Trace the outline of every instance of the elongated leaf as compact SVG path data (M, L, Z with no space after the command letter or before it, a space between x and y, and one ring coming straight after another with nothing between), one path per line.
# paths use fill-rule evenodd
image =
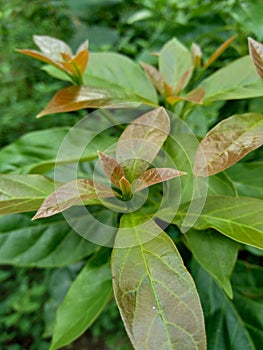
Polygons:
M160 107L145 114L133 121L124 131L120 137L117 144L116 153L117 160L123 168L127 179L131 182L145 171L156 156L162 146L168 135L170 130L170 119L164 108Z
M91 255L98 247L76 234L61 215L41 221L31 222L32 215L24 214L11 214L0 217L0 264L17 266L22 267L57 267L69 265L77 262L87 256Z
M191 49L191 53L192 61L194 67L197 68L201 66L202 54L202 52L200 46L195 43L192 43Z
M182 77L189 71L187 77L181 87L182 90L187 84L190 79L193 66L191 54L189 50L181 43L175 38L174 38L167 43L166 43L160 52L159 59L159 69L161 74L164 78L165 82L174 89L174 93L176 94L175 90L177 84Z
M119 186L119 182L124 176L124 172L122 168L117 161L113 158L101 152L98 152L100 161L102 165L103 169L110 180L110 181L118 187L121 187Z
M211 56L203 67L203 70L205 70L221 55L231 44L236 38L237 36L237 34L227 40L221 45L220 46Z
M215 197L208 197L205 203L203 210L201 214L196 214L194 205L190 215L196 219L192 227L198 230L204 230L212 227L228 237L233 239L238 242L244 243L259 248L263 249L263 224L262 220L263 214L263 201L255 198L242 197L213 196ZM181 207L174 220L174 223L180 225L186 213L188 205Z
M82 86L72 86L59 91L57 94L56 94L45 108L45 109L40 112L37 117L41 117L49 114L65 112L83 109L88 108L96 108L109 106L118 104L126 102L147 102L141 99L131 92L124 91L120 89L100 88L96 87Z
M233 295L230 279L237 257L239 245L235 242L215 231L214 230L198 231L192 229L185 234L184 237L188 246L195 258L199 263L217 282L224 290L231 299Z
M42 53L48 56L52 59L57 60L61 60L61 53L63 53L71 57L73 54L70 47L63 41L49 36L45 36L35 35L34 34L33 39L36 45L38 46Z
M236 164L227 170L227 173L235 185L240 196L248 196L263 199L262 172L263 174L263 161L257 161L253 162L241 162Z
M1 149L0 154L0 173L20 173L24 174L29 173L38 173L43 174L57 165L73 163L90 160L97 158L97 150L106 148L115 143L116 142L116 138L109 136L99 135L99 138L94 139L94 132L92 131L75 127L73 132L67 127L62 127L41 131L37 131L31 132L23 136L12 144ZM64 139L69 133L71 147L58 158L57 154ZM83 153L83 145L87 145L89 145ZM89 139L93 139L91 142L87 143Z
M149 77L155 87L159 92L162 96L163 95L165 94L164 81L163 77L159 71L153 66L144 62L140 62L141 65Z
M236 99L258 97L263 96L263 85L259 78L257 73L249 56L246 56L236 60L225 67L220 69L203 81L200 85L206 92L204 99L204 103L213 101L222 100Z
M215 174L228 168L253 150L259 147L263 144L263 114L248 113L241 115L235 115L222 121L211 130L209 132L201 142L196 153L195 166L194 172L198 176L206 176Z
M113 287L116 299L127 331L135 350L148 349L205 349L206 345L202 314L197 293L191 277L187 271L177 250L170 238L163 232L161 232L155 223L149 220L146 225L140 226L142 219L132 214L122 217L120 229L117 234L115 243L117 247L124 247L128 241L133 242L134 246L129 248L114 248L112 256L112 263ZM143 243L146 236L150 239L147 243Z
M0 215L8 214L12 213L25 212L32 211L38 209L40 205L43 201L54 189L54 185L52 181L45 177L40 175L15 175L0 175Z
M53 336L50 350L58 349L65 345L67 345L80 336L94 321L99 315L112 296L112 289L109 262L109 250L104 249L91 259L87 263L71 286L65 298L59 308L57 314Z
M191 102L197 104L202 104L205 94L205 89L202 87L200 86L195 89L191 91L187 94L183 96L169 96L167 99L167 101L171 104L172 104L178 101L186 101Z
M114 197L114 193L111 189L93 181L85 179L79 179L77 180L73 180L67 183L60 187L54 192L47 197L33 218L33 220L54 215L63 211L69 208L74 205L80 204L84 204L84 202L100 198Z
M248 38L249 48L250 55L256 69L261 79L263 80L263 45L260 43L251 38Z
M262 266L258 266L239 261L236 265L232 278L232 282L234 291L234 302L237 309L246 327L252 338L255 345L255 349L260 349L263 342L263 320L262 316L263 312L263 289L262 276L263 270Z
M249 333L246 324L237 310L234 304L217 285L205 270L203 270L196 262L192 262L191 271L197 286L205 316L208 349L233 350L241 350L239 349L253 350L257 349L252 337Z
M167 168L153 168L148 170L147 170L140 175L133 183L133 192L136 192L141 190L147 187L151 186L155 184L169 180L179 176L185 175L187 173L179 171L175 169Z

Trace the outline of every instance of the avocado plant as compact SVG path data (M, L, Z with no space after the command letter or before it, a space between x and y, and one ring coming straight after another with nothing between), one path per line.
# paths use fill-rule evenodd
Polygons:
M55 350L71 343L88 329L114 295L126 330L132 345L136 350L155 349L195 350L216 349L258 349L263 340L262 319L256 316L262 309L262 267L239 259L239 251L263 257L263 214L262 161L249 160L238 162L263 144L263 115L255 112L231 115L214 125L223 101L263 96L263 45L249 37L249 54L208 75L208 68L234 40L235 36L224 42L204 64L201 48L194 42L190 51L174 37L157 53L158 67L143 62L139 64L120 54L108 52L88 52L88 42L83 43L74 56L69 46L60 40L46 36L34 36L34 41L40 50L17 50L48 64L43 69L53 76L71 85L58 92L38 117L50 114L86 109L88 114L73 127L62 127L28 133L0 151L0 211L1 217L0 264L45 268L65 266L82 260L83 266L57 310L50 349Z

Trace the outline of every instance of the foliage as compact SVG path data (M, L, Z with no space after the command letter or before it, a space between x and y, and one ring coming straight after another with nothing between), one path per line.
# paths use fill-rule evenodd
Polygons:
M208 57L202 54L201 47L194 42L190 50L177 38L169 39L159 50L156 66L144 61L141 65L120 54L108 52L89 52L86 44L81 45L75 57L65 42L46 36L38 36L34 39L42 53L26 49L20 51L52 65L44 68L49 74L72 85L58 91L51 101L38 116L56 113L103 107L79 121L73 128L55 128L26 135L1 151L0 210L3 222L1 236L1 263L18 266L59 267L82 261L81 266L57 309L55 323L51 322L47 334L53 334L50 349L57 349L69 344L90 327L114 295L125 327L133 347L137 349L169 348L174 349L238 348L244 343L248 349L256 349L262 341L262 320L256 317L258 309L263 307L259 274L263 272L255 256L262 257L263 239L262 216L263 200L260 182L256 194L249 174L260 179L262 162L250 162L248 157L263 144L263 116L255 111L228 116L216 124L210 113L217 116L222 101L262 97L262 44L249 38L250 56L241 57L214 71L211 67L233 42L235 37L228 39ZM155 10L144 0L148 11L139 15L150 19ZM201 135L190 129L194 123L205 125ZM239 260L245 252L252 259L251 266ZM34 223L30 222L27 212L36 211ZM179 1L174 3L184 11L184 6ZM195 6L198 1L189 1ZM75 234L72 228L83 236Z

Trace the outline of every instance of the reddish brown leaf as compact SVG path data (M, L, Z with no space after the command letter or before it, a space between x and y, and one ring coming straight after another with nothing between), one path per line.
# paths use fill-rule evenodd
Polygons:
M256 41L251 38L248 38L249 48L250 56L257 71L262 81L263 79L263 44L260 43Z
M54 215L63 211L75 205L79 204L83 204L84 201L101 198L114 197L114 192L109 188L102 185L86 179L80 179L76 180L73 180L67 183L60 187L54 192L48 196L41 206L36 214L33 218L33 220L40 218L47 217Z
M203 70L205 70L221 55L231 44L236 38L237 36L237 34L227 40L221 45L220 46L211 56L204 66L203 65Z
M40 112L37 117L41 117L49 114L65 112L83 109L86 108L98 108L108 106L119 103L124 102L130 100L128 99L133 97L124 93L123 91L99 88L84 86L72 86L65 89L59 91L53 98L50 102L45 109Z
M155 184L169 180L179 176L185 175L187 173L170 168L154 168L147 170L142 174L141 174L139 178L134 181L132 185L132 189L133 193L135 193L147 187L151 186Z
M141 65L149 77L156 89L158 90L161 95L165 95L164 80L160 72L153 66L149 64L142 62L141 61Z
M194 172L196 176L209 176L220 172L226 169L241 159L247 154L263 144L263 115L254 113L249 113L241 115L235 115L222 121L211 130L209 132L201 142L197 150L194 167Z
M188 70L179 78L179 79L174 89L173 90L173 94L175 94L175 95L181 92L187 85L192 75L193 70L192 68Z
M117 161L113 158L101 152L98 152L99 158L102 165L104 171L112 183L119 188L120 187L119 182L124 176L124 172L122 168Z

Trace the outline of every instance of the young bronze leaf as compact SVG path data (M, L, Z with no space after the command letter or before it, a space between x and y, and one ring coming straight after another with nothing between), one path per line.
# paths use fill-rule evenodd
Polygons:
M261 79L262 81L263 79L263 44L260 43L251 38L248 38L249 48L250 56L259 75Z
M179 253L171 239L150 219L142 224L142 219L134 214L129 214L122 217L119 230L117 233L111 261L114 294L127 332L135 350L156 349L191 349L206 350L206 345L204 323L201 306L193 280L184 265ZM120 248L126 245L127 239L134 243L132 247ZM145 242L146 235L149 240Z
M153 66L144 62L140 62L141 65L157 90L158 90L161 95L163 95L165 94L164 81L163 77L159 71Z
M221 55L231 44L236 38L237 36L237 34L227 40L214 52L206 63L203 67L203 70L205 70Z
M197 68L201 66L202 54L202 52L200 46L195 43L193 43L191 47L191 51L192 61L194 68Z
M59 91L53 98L49 103L45 109L39 113L37 117L41 117L49 114L65 112L83 109L86 108L98 108L129 101L138 101L138 98L132 96L120 90L99 88L84 86L72 86Z
M132 187L132 192L135 193L147 187L151 186L155 184L169 180L179 176L185 175L187 173L170 168L153 168L148 170L147 170L143 173L133 182Z
M194 168L195 175L200 176L209 176L220 172L228 168L249 153L263 144L263 114L248 113L241 115L235 115L224 120L211 129L199 145L196 154Z
M49 57L54 60L61 60L61 53L65 53L68 57L72 57L73 54L71 49L64 41L48 36L43 36L35 35L34 34L33 39L35 43L39 48L43 54Z
M170 130L170 120L168 115L164 108L160 107L145 114L138 118L128 125L120 137L117 146L116 152L117 160L121 165L125 171L125 175L130 182L143 173L154 159L162 146L168 135Z
M205 89L202 87L200 86L195 89L191 91L187 94L183 96L169 96L167 99L168 103L173 104L178 101L184 100L185 101L191 102L195 104L202 104L205 94Z
M48 196L41 206L36 214L33 218L33 220L40 218L47 217L54 215L63 211L69 208L74 205L81 204L85 201L101 198L114 197L114 193L111 189L87 179L79 179L77 180L73 180L67 183L60 187L54 192Z
M113 184L119 188L119 182L122 177L124 177L124 172L122 168L117 161L113 158L109 156L104 153L100 152L98 152L100 162L101 162L103 169L105 173Z

